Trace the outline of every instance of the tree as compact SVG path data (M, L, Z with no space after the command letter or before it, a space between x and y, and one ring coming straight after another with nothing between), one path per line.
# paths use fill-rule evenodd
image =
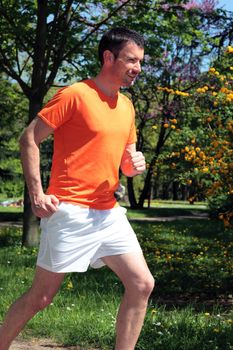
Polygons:
M16 197L21 196L23 188L23 183L22 170L19 157L18 140L21 131L25 124L26 118L27 117L26 102L27 102L17 84L9 81L4 74L0 74L0 81L1 96L0 107L1 112L0 143L0 193L5 194L9 197Z
M203 73L203 85L192 91L192 97L196 109L189 120L191 125L195 126L189 134L186 131L186 138L182 137L176 146L176 151L171 154L174 163L177 159L177 150L181 157L181 161L179 161L180 173L180 178L191 183L195 181L198 185L195 195L199 192L209 201L210 207L216 211L223 220L226 227L228 227L233 217L233 180L232 176L233 164L233 154L232 150L233 138L233 124L232 117L233 109L232 105L233 97L233 84L232 80L233 62L233 47L229 46L223 49L221 55L213 63L208 72Z
M114 1L106 0L100 3L93 1L56 0L58 1L45 0L31 1L32 0L8 1L2 0L0 4L0 19L1 31L0 54L1 70L10 77L17 81L28 101L28 123L33 119L41 108L44 98L57 77L63 77L63 81L72 73L79 79L85 72L85 67L89 52L86 44L91 36L95 34L100 27L104 25L129 2L129 0L118 4ZM25 186L24 199L24 214L23 245L33 246L38 244L38 226L37 219L32 212L27 188Z
M137 29L143 24L146 32L147 44L147 52L144 73L137 86L130 91L138 115L138 147L147 155L148 165L147 171L138 202L134 193L133 179L128 179L129 197L132 207L143 207L145 201L150 195L154 175L159 164L159 158L172 134L179 131L179 125L185 116L183 112L186 108L183 97L188 98L190 90L198 84L204 59L214 54L228 37L227 25L221 28L225 20L229 25L229 20L224 13L215 10L216 1L203 1L199 3L191 1L185 3L181 1L159 2L147 4L143 7L137 9L138 16Z

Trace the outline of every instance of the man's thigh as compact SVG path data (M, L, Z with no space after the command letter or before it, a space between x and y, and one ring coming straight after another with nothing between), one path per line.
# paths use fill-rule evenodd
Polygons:
M45 294L51 297L55 295L60 287L64 279L65 275L65 273L55 273L42 268L38 266L37 265L34 278L31 290L36 294Z
M153 280L153 278L142 253L140 252L134 252L132 253L128 253L119 255L103 257L102 259L107 266L118 276L126 288L127 287L134 286L139 283Z

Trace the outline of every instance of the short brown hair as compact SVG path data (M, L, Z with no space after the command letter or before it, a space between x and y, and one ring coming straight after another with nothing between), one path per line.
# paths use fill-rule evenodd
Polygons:
M108 50L112 52L113 53L115 57L117 57L119 53L124 46L127 42L133 42L137 45L142 48L144 48L144 44L145 44L143 36L136 32L136 31L123 27L117 27L110 30L104 34L100 41L98 51L100 63L103 64L103 55L104 51Z

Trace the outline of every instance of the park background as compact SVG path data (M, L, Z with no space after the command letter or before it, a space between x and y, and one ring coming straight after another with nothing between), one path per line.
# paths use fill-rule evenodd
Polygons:
M232 141L233 123L232 119L233 83L233 28L232 9L214 0L166 1L63 1L44 1L1 1L0 8L1 37L0 50L1 119L0 138L0 195L1 205L0 254L1 264L0 291L1 305L0 310L2 317L12 301L30 286L33 274L39 237L38 220L32 214L27 191L24 187L18 144L18 139L24 128L34 117L47 100L61 87L96 74L99 68L97 53L98 40L105 31L114 25L126 25L144 34L146 41L146 54L141 75L134 87L122 91L132 99L135 107L138 139L137 146L146 156L147 168L145 174L132 179L121 176L121 183L126 187L126 193L120 203L128 208L128 215L143 247L147 261L157 283L151 299L145 324L137 349L186 349L233 349L232 326L232 272L233 162ZM51 337L60 342L69 345L94 346L109 350L114 338L114 322L122 287L111 272L106 269L97 272L91 270L85 275L69 275L53 304L31 322L24 331L24 336ZM44 187L48 184L52 150L52 138L41 145L41 174Z

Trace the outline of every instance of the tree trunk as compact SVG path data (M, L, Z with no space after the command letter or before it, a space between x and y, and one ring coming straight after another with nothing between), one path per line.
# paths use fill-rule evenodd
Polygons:
M187 186L182 184L181 187L181 200L185 201L186 199L187 201Z
M143 190L142 191L141 195L139 199L138 208L143 208L145 200L147 199L149 194L151 190L151 185L152 173L154 165L154 161L153 159L150 165L145 179L144 186Z
M33 213L31 207L31 203L27 187L25 184L24 195L24 203L23 224L23 228L22 245L24 246L31 247L38 246L39 240L39 230L38 219ZM35 98L33 98L29 100L29 123L32 121L39 111L41 109L42 103L43 98L40 98L37 102Z
M128 195L130 206L132 209L136 209L137 207L137 203L134 191L133 182L133 178L131 177L127 177L127 183Z
M178 196L179 184L177 181L173 181L172 186L173 199L174 201L178 200Z
M139 199L138 206L138 208L143 208L145 200L147 199L150 192L151 192L152 180L154 167L156 163L157 158L159 154L169 135L168 133L166 136L166 129L162 126L160 130L159 137L156 147L155 152L155 154L150 163L149 166L146 176L143 189Z

